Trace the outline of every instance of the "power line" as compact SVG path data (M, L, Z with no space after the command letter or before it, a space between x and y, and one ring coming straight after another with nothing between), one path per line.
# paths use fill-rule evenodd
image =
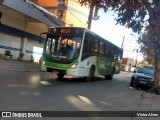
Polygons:
M75 15L67 8L67 9L70 13L71 14L81 23L85 26L87 27L88 26L84 23ZM67 20L66 18L66 22L62 21L65 23L67 22L71 24L74 22L69 22L72 20L67 21ZM47 3L49 2L43 1L47 6L48 4ZM57 0L58 4L60 2Z
M71 25L73 23L72 20L68 19L64 20L66 21L66 24Z
M88 26L84 23L75 15L69 10L67 9L74 17L78 19L78 21L82 23L83 25L87 27Z
M87 27L88 26L84 23L75 15L67 8L68 11L76 18L77 18L77 20L83 24L83 25ZM58 2L59 4L59 1L57 0Z

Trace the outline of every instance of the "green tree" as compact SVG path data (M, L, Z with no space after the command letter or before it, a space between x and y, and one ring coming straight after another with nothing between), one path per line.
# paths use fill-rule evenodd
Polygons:
M141 39L140 37L139 42L141 45L141 52L145 55L147 59L152 59L153 62L154 60L155 74L155 80L154 87L158 87L159 86L160 72L160 38L159 31L160 33L160 0L79 0L79 3L82 5L87 5L92 6L90 5L96 6L99 8L103 8L106 13L109 8L110 8L114 11L117 12L118 16L116 19L117 23L128 28L130 28L136 33L141 34ZM142 30L144 31L144 27L147 32L143 33Z
M148 66L148 62L144 60L142 61L137 63L137 66Z

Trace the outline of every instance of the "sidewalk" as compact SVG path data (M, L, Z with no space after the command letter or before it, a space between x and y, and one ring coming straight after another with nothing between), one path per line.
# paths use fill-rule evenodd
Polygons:
M32 63L24 61L22 62L14 60L0 60L0 71L14 71L25 72L40 71L40 64L36 63Z

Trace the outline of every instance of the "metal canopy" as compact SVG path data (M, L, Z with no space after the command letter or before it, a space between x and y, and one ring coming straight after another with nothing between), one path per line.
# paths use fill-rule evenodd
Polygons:
M53 14L49 12L43 8L37 5L30 1L26 0L3 0L0 2L2 2L1 4L15 10L32 18L34 18L34 19L46 24L50 26L55 26L53 27L61 26L65 26L65 24L61 21Z

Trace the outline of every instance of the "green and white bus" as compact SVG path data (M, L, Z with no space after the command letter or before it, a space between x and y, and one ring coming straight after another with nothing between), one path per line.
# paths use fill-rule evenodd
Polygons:
M81 77L86 78L87 81L90 81L94 79L94 77L101 76L99 75L105 76L105 79L112 79L114 74L116 74L120 72L120 67L123 50L110 42L101 37L95 33L85 28L73 27L58 27L54 28L49 28L48 32L46 34L46 38L44 46L44 48L41 61L41 71L43 71L52 72L57 74L58 78L62 78L65 76L70 76L73 78Z

